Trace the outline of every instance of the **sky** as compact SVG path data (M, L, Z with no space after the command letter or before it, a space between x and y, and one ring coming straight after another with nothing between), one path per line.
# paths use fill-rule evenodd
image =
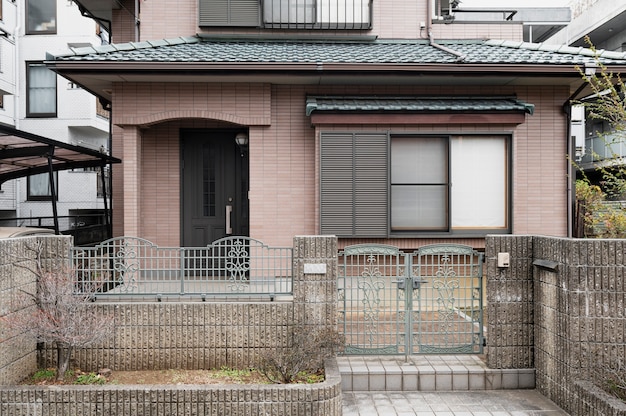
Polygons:
M571 0L461 0L460 7L488 7L492 8L505 7L564 7L568 5Z

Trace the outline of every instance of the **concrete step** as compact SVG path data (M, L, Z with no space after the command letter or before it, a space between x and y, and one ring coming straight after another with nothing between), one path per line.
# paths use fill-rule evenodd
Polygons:
M340 356L337 360L342 379L342 385L343 391L461 391L484 390L520 389L535 389L535 369L488 369L480 355L422 355L405 357L401 356Z

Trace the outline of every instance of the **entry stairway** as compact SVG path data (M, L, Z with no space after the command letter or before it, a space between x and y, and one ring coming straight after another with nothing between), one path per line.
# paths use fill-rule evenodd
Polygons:
M535 369L488 369L480 355L414 355L409 357L399 356L341 356L337 358L338 365L342 378L342 391L462 391L485 390L522 389L535 389Z

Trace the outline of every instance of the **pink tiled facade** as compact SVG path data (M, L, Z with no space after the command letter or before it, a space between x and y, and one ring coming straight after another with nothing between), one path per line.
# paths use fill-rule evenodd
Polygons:
M232 29L227 28L211 29L197 27L198 15L198 0L181 0L176 2L176 7L171 7L171 2L166 0L141 1L140 9L141 13L140 36L141 40L150 40L193 35L197 33L229 33L276 34L277 31L257 29ZM350 31L349 36L359 35L376 36L382 38L409 39L428 39L427 33L421 24L427 19L426 1L388 0L373 2L373 26L371 30ZM433 25L433 36L438 39L468 39L481 38L521 40L522 36L521 22L506 22L501 24L466 24L450 25L442 23ZM115 43L134 40L134 32L128 30L128 25L120 25L119 30L113 31ZM121 19L129 19L130 15L127 10L134 10L133 0L127 0L123 3L128 7L117 12ZM306 31L278 31L282 34L299 35L310 33ZM323 36L346 35L345 31L326 31Z
M294 236L319 233L319 183L316 162L319 156L315 129L305 115L304 104L306 94L401 94L480 94L482 89L410 88L334 87L190 84L120 84L114 94L124 97L114 114L114 154L123 159L122 169L116 169L114 191L115 235L139 235L161 245L175 246L180 243L180 145L179 128L217 128L239 125L249 127L250 177L250 236L277 245L288 245ZM416 125L363 127L364 131L424 132L469 131L486 131L496 133L513 133L513 234L567 235L566 166L566 120L561 108L567 97L568 89L552 87L519 87L490 91L499 94L517 94L519 98L537 105L534 115L528 115L522 125L462 125L454 126ZM450 239L407 239L393 239L393 243L409 248ZM463 241L481 247L482 239L468 239ZM338 125L332 129L345 130L345 126ZM352 243L372 240L348 240Z

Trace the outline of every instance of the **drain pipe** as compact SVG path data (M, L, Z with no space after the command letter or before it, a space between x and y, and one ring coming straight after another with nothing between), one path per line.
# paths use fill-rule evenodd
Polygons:
M459 52L446 47L437 43L434 39L432 31L432 2L435 0L427 0L427 10L426 25L428 40L430 45L440 50L453 55L457 57L455 63L461 63L465 61L466 55Z

